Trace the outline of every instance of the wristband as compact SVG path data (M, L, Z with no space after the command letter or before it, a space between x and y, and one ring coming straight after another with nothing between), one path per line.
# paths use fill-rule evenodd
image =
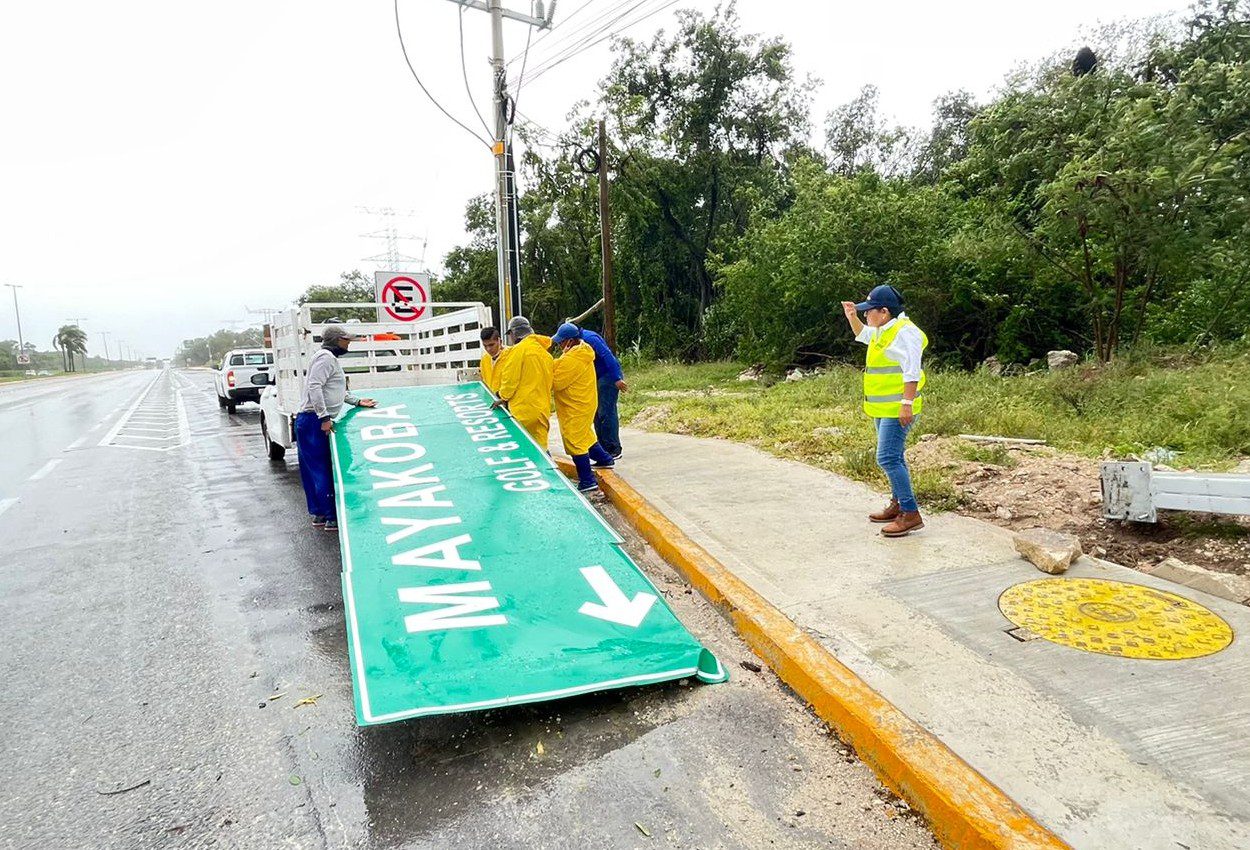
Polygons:
M899 404L910 407L914 404L912 399L903 399Z

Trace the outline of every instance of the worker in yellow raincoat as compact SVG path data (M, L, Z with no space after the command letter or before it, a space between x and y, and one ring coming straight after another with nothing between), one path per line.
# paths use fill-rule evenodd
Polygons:
M598 404L594 349L580 339L580 332L576 325L565 323L560 326L552 340L562 348L562 354L555 362L553 382L556 409L565 450L571 457L577 470L579 492L593 492L599 488L592 471L592 465L603 468L611 468L614 464L613 458L597 441L593 425Z
M554 362L549 350L551 338L535 334L528 319L517 315L509 322L507 331L511 347L503 361L499 364L498 391L499 400L492 406L497 407L506 404L513 417L534 439L542 450L546 451L549 431Z
M502 363L509 350L504 345L498 328L489 325L481 330L480 337L484 354L480 362L480 370L482 383L493 393L497 394L499 389L499 382L502 375Z

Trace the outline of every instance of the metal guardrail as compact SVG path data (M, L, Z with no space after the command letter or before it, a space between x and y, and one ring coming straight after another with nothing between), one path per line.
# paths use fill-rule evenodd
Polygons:
M1155 523L1158 510L1178 510L1233 515L1250 516L1250 475L1241 474L1158 471L1148 462L1102 462L1100 472L1104 518Z

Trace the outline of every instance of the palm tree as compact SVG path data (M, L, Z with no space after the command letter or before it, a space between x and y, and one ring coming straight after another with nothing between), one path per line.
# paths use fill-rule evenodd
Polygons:
M87 337L85 332L75 324L61 326L53 340L54 347L61 351L63 358L63 368L67 371L75 371L75 363L74 358L76 354L82 356L85 367L85 360Z

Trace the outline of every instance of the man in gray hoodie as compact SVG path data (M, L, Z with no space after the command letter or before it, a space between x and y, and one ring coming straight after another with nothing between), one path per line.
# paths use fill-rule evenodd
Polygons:
M341 325L327 325L322 332L322 346L308 363L302 404L295 420L295 433L298 449L300 473L313 526L336 532L337 528L330 437L334 422L345 404L363 407L374 407L376 403L371 399L357 397L348 392L346 376L338 358L347 351L352 341L362 339L348 333Z

